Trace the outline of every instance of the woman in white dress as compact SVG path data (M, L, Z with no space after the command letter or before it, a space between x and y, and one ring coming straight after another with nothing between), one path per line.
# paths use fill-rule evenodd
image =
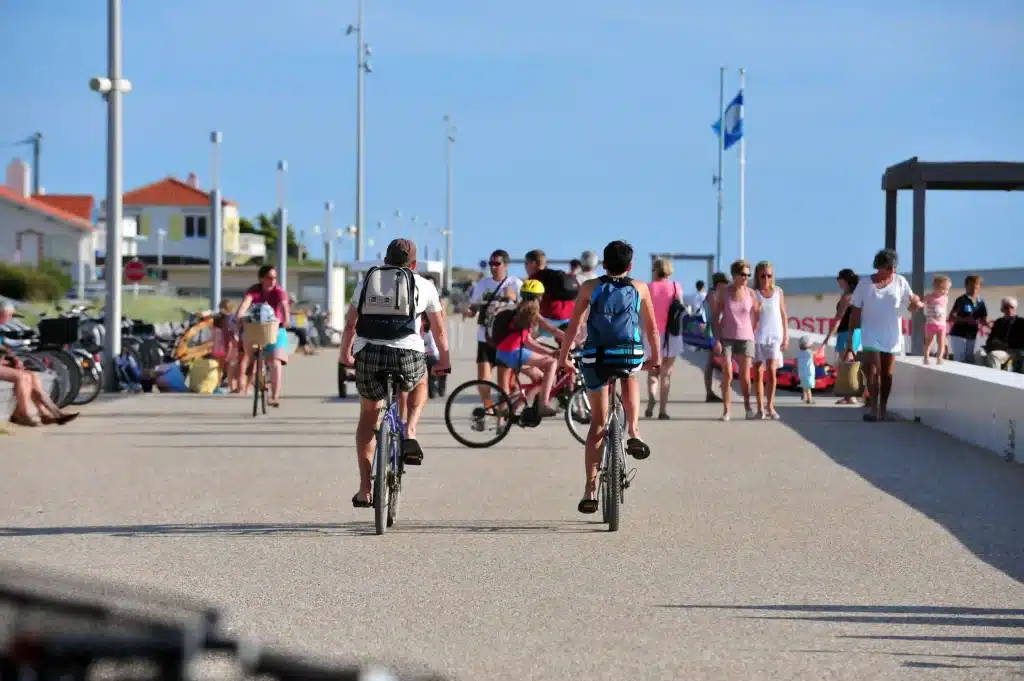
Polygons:
M777 384L777 370L783 359L783 352L788 348L789 338L786 309L783 290L775 285L773 265L767 261L760 261L755 268L755 294L761 305L760 309L759 324L755 330L754 365L756 386L757 418L768 419L778 419L778 414L774 408Z
M853 338L855 330L861 329L862 361L867 377L867 386L869 394L868 411L863 417L865 421L873 422L886 420L887 403L892 387L896 355L903 354L902 312L906 310L912 313L923 308L923 301L912 290L906 278L896 272L898 257L894 250L884 249L876 254L873 263L876 273L869 277L862 277L853 293L849 340ZM841 354L848 348L835 348Z

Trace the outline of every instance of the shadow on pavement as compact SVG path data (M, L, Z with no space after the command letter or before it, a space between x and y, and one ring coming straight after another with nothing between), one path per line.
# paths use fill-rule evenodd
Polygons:
M999 456L966 444L919 424L904 422L864 423L859 409L838 409L779 405L777 409L784 423L838 464L852 471L880 490L898 499L943 526L977 557L1020 582L1024 582L1024 526L1019 522L1024 516L1024 467L1005 462Z
M690 610L722 610L742 613L743 619L781 620L829 623L917 626L1004 628L1024 629L1024 609L944 606L891 605L778 604L745 605L678 604L654 606L658 608ZM1024 661L1024 656L1012 655L920 653L873 650L812 649L792 651L813 654L825 653L885 655L901 658L936 658L950 662L934 662L918 660L901 661L901 666L908 668L989 668L1004 670L1010 668L1002 666L959 664L953 662L981 661L1018 663ZM905 642L918 642L996 645L1024 645L1024 637L1006 636L861 635L840 634L835 639ZM777 615L765 615L759 613L780 613Z
M184 536L288 536L353 536L374 535L373 519L370 514L366 521L349 521L337 523L232 523L117 525L103 526L31 527L0 527L0 537L28 537L101 535L125 537ZM441 534L574 534L606 531L603 523L584 521L541 521L529 522L489 520L400 521L396 525L388 529L389 533Z

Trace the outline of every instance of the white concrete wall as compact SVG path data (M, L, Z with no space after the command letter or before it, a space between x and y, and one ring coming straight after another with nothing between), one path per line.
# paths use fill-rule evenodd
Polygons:
M162 250L164 257L187 257L205 260L209 258L210 245L209 238L212 227L209 207L125 206L124 210L125 216L135 216L138 221L139 234L148 237L138 244L138 255L156 257L159 249L157 233L160 228L166 231L166 237L163 241ZM237 207L232 205L225 205L223 212L224 233L223 244L226 254L236 253L239 248L239 215ZM206 217L206 237L186 236L186 216Z

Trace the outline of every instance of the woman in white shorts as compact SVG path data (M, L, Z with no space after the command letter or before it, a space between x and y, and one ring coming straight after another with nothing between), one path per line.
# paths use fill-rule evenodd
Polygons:
M789 341L787 318L783 290L775 285L773 265L767 261L760 261L755 268L755 295L760 304L760 322L755 330L754 349L754 363L756 388L757 417L764 419L777 419L778 415L774 407L777 384L777 370L783 359L783 351L787 349Z

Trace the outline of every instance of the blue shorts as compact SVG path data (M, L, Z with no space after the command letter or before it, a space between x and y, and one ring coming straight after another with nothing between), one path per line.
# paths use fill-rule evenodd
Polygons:
M565 331L569 324L570 320L557 320L544 318L545 320L561 331ZM537 335L543 337L553 337L553 334L546 329L538 326L537 331Z
M519 349L511 351L504 351L498 350L495 354L499 363L517 372L531 359L533 352L524 347Z
M836 350L839 354L845 351L846 344L850 337L850 332L846 331L836 333ZM861 329L859 328L852 331L852 349L854 353L862 351Z
M630 377L640 372L645 359L645 355L642 345L638 345L632 348L616 348L604 351L603 363L597 363L597 349L584 347L581 372L586 389L592 392L600 390L609 383L612 373L622 371L627 372Z

